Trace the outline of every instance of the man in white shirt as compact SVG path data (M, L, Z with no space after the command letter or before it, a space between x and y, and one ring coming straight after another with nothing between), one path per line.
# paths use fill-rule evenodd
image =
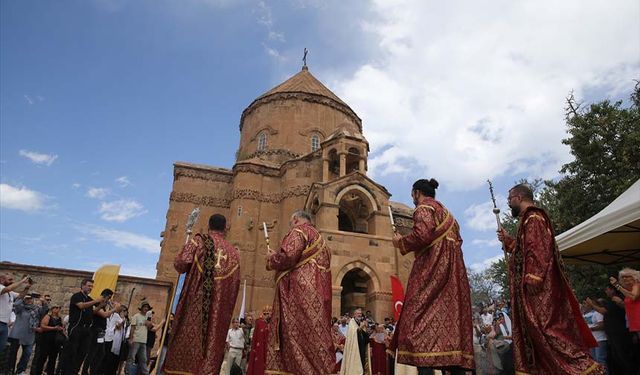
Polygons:
M239 366L241 365L242 357L244 346L244 333L239 324L239 320L236 318L232 318L232 328L228 332L226 340L228 350L227 363L226 370L227 368L227 375L230 375L232 366L234 361Z
M598 344L598 347L592 348L591 353L592 357L606 368L607 364L607 337L604 328L604 319L602 314L595 310L593 308L590 303L583 303L584 318Z
M488 310L490 309L486 308L483 311L482 315L481 313L481 318L484 326L491 326L493 323L493 318L494 320L493 314Z
M342 318L341 316L340 324L338 327L339 332L345 337L347 336L348 328L348 318L344 316Z
M0 274L0 352L4 351L8 338L8 326L11 321L11 316L13 309L13 303L18 295L19 294L13 291L21 285L30 285L28 276L17 282L14 282L12 276L8 274Z
M114 341L117 335L118 340L122 341L122 335L120 334L116 335L116 331L122 331L124 323L124 320L120 313L115 313L107 318L105 334L104 338L105 342L105 350L104 365L105 373L112 374L110 373L115 373L117 366L119 356L115 356L112 352ZM121 308L125 310L125 307Z

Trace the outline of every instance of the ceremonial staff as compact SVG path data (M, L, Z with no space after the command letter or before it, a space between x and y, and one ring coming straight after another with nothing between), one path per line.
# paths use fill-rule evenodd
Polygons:
M489 187L491 198L493 205L493 210L492 210L496 218L497 226L498 230L502 230L502 225L501 223L499 213L500 215L500 210L497 206L492 183L490 180L487 180ZM508 256L505 247L503 242L502 247L505 261L507 261L508 260Z
M391 207L389 204L388 208L390 221L392 226L392 230L394 234L397 233L397 230L393 216Z
M163 365L161 355L169 326L171 313L175 313L175 309L174 302L178 299L181 292L184 281L185 274L179 274L174 285L175 285L172 295L171 301L166 316L161 338L156 365L150 375L156 375L159 370L159 367ZM189 242L192 230L200 215L200 209L197 207L192 210L188 218L186 225L186 236L185 245Z
M271 254L275 252L270 248L270 242L269 235L267 229L267 227L265 222L263 222L263 229L266 243L267 247L267 260Z

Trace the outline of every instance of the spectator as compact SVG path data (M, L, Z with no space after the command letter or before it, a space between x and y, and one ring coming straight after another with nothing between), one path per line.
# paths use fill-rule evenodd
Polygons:
M94 301L89 295L93 287L93 280L89 279L84 279L81 283L81 290L73 295L70 300L68 322L67 326L68 334L68 339L61 356L62 375L76 375L79 371L90 344L91 336L90 327L92 323L93 311L93 307L103 301L102 296Z
M38 324L37 318L38 314L38 307L34 304L33 299L31 294L25 294L17 297L14 303L14 310L16 314L16 321L9 334L9 340L10 344L9 351L9 370L13 372L19 346L22 350L22 354L15 370L18 375L26 375L26 370L32 351L33 345L35 341L35 330Z
M85 375L99 373L105 354L105 337L107 325L107 319L121 309L119 303L110 303L114 293L112 290L107 288L102 291L100 295L102 300L93 310L92 323L90 329L90 333L91 337L89 350L84 362L82 374Z
M244 349L244 333L240 327L240 323L236 317L231 320L231 327L227 333L227 348L228 352L227 357L227 375L231 374L231 371L234 361L239 367L242 362L242 352Z
M626 329L626 321L623 297L621 293L617 291L613 285L609 284L605 288L607 299L599 299L596 303L587 297L587 302L591 304L595 310L604 315L604 329L607 336L608 348L608 369L611 374L636 374L636 365L634 364L633 345L630 332Z
M148 364L150 369L153 368L152 363L152 355L151 351L155 345L157 336L157 332L162 332L162 328L164 324L165 320L164 319L159 323L148 328L146 345L147 355ZM146 316L148 321L152 323L152 319L154 315L154 311L151 310L147 312ZM157 360L158 359L156 355L155 360ZM155 361L154 361L153 365L155 365Z
M507 314L498 311L495 321L494 328L491 333L487 344L490 348L489 350L491 354L493 366L502 374L513 374L515 371L513 362L512 339L511 322Z
M122 373L122 368L128 357L129 349L127 343L130 336L130 321L128 315L128 307L124 306L119 316L122 318L122 325L120 329L116 329L114 335L113 344L110 352L115 356L116 365L115 366L115 372L111 374L113 375Z
M30 279L26 277L15 283L12 276L8 274L0 274L0 353L3 352L7 344L9 327L8 326L11 320L11 316L13 309L13 304L15 299L19 294L13 291L20 286L29 284Z
M247 365L248 355L251 350L252 339L253 333L253 313L248 313L245 318L242 327L243 332L245 341L244 346L244 353L247 353L243 357L241 367L246 372Z
M343 337L346 337L348 329L348 317L344 316L342 316L340 320L340 323L338 327L339 332L341 333Z
M117 367L117 358L111 351L113 347L114 338L117 330L122 329L123 321L120 312L115 312L106 319L106 326L104 338L105 342L104 353L104 357L101 368L101 373L112 375ZM121 305L120 310L124 309Z
M624 268L619 273L620 283L613 277L610 278L612 285L620 292L624 295L624 302L628 325L629 330L635 338L637 344L640 340L640 271L629 268Z
M384 326L385 330L389 333L393 333L395 327L394 326L392 323L392 318L388 317L384 319Z
M41 354L38 358L34 358L35 365L32 363L32 369L37 375L41 374L46 361L47 364L46 371L46 375L54 375L55 371L55 367L59 351L65 340L64 329L62 324L62 320L60 316L60 305L52 305L49 314L45 314L41 321L40 325L41 333L39 345Z
M34 299L34 303L39 303L37 315L38 322L35 331L35 341L33 355L33 362L31 369L31 375L40 375L42 369L37 367L37 365L33 365L39 363L44 355L44 353L41 349L42 345L41 341L42 333L40 326L42 319L48 314L49 310L49 304L51 301L50 295L46 294L40 298L39 294L31 293Z
M489 308L484 308L482 313L481 315L482 323L485 327L487 326L491 326L493 323L493 315L489 310Z
M598 346L591 349L591 356L606 369L607 367L607 337L604 331L604 319L603 314L593 309L593 303L589 300L583 303L584 314L583 315L586 322L598 344Z
M175 317L175 313L170 313L167 327L167 331L165 334L164 343L163 341L162 347L160 351L160 356L158 361L157 370L157 375L163 375L162 371L164 360L166 357L166 353L168 349L168 344L171 338L173 323Z
M153 327L153 324L147 320L146 313L152 309L150 305L147 301L144 300L139 303L139 312L134 315L131 320L131 330L129 340L129 353L127 359L127 364L125 368L125 375L134 375L137 373L133 371L134 361L137 361L137 371L142 373L144 375L148 375L149 371L147 365L147 355L146 346L148 329Z

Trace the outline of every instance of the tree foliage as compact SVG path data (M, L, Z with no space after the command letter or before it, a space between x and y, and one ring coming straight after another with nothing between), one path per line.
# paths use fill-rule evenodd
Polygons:
M549 210L552 215L557 235L581 223L604 208L640 178L640 85L636 84L634 92L631 96L630 105L625 108L622 101L612 103L607 100L584 107L571 95L567 98L566 119L569 137L562 142L569 146L574 160L562 166L560 172L565 175L558 182L546 181L545 197L549 203Z
M499 295L499 287L488 274L488 270L478 272L474 272L468 269L467 271L470 287L472 304L476 306L487 304Z
M501 259L492 263L490 267L486 270L486 274L489 279L496 285L497 285L500 291L500 295L503 299L508 300L510 299L509 279L508 276L507 263L505 259L501 257Z
M640 85L637 83L626 108L621 100L613 103L607 100L584 107L571 95L567 98L566 119L569 137L563 140L570 148L575 159L562 167L560 171L565 175L558 182L546 181L542 195L545 201L545 206L553 220L556 234L561 233L583 222L603 209L640 178ZM621 266L594 265L567 265L567 274L579 299L601 295L610 275L615 275Z
M599 212L640 178L640 82L637 83L626 107L623 101L612 103L607 99L584 107L571 93L567 99L566 120L568 137L561 142L569 146L574 160L562 166L561 171L563 177L557 181L545 181L535 180L530 183L534 191L537 205L547 210L553 222L556 234L561 233L579 224ZM609 275L616 274L620 266L591 265L567 265L567 274L579 299L601 295ZM487 274L495 284L502 286L503 296L508 292L506 274L506 264L496 262L488 270ZM502 219L503 227L513 235L517 227L516 219L504 214Z

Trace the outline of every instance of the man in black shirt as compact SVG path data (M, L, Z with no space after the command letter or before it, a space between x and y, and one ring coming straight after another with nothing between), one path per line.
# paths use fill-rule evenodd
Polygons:
M609 372L613 374L630 374L635 375L637 372L637 366L635 358L634 360L632 338L626 326L626 319L623 298L613 285L609 284L605 286L605 292L608 297L606 300L600 299L596 302L587 297L586 302L604 316L604 330L606 334L609 348L609 361L608 359Z
M104 300L96 306L93 311L92 324L90 328L90 346L87 353L82 370L82 375L94 374L98 374L105 355L105 342L104 338L107 324L107 318L113 314L119 312L121 308L118 302L111 303L111 299L114 293L112 290L107 288L101 292L101 298Z
M61 366L63 375L76 375L78 372L90 345L91 336L90 329L93 317L93 307L98 304L104 301L103 297L93 300L89 295L93 287L93 281L89 279L84 279L81 284L81 291L72 295L69 307L68 340L64 347Z

